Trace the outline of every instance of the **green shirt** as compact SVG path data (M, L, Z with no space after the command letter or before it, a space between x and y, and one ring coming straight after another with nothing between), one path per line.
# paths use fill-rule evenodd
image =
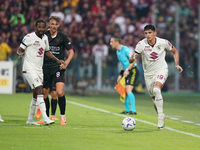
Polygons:
M16 19L14 20L15 16L16 15L12 15L11 17L11 22L13 23L10 24L11 26L12 27L17 25L18 23L18 18L17 20L18 17L21 18L21 24L25 24L26 20L25 22L25 18L23 14L18 14ZM14 21L12 22L13 19Z

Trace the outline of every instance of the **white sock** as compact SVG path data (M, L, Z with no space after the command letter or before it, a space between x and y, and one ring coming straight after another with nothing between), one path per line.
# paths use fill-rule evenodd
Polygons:
M30 106L30 109L28 119L30 121L34 120L33 119L33 115L34 117L36 107L37 99L33 98L32 99Z
M43 119L46 119L47 117L46 112L46 108L45 103L43 97L43 95L37 95L37 103L43 117Z
M161 91L159 87L155 87L154 86L153 91L155 95L155 101L154 102L157 108L158 115L162 115L163 113L163 98L161 94Z

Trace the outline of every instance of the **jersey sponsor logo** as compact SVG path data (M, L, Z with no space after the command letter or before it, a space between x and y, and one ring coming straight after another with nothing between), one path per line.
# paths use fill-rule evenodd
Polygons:
M151 52L153 50L149 48L144 48L144 52Z
M156 52L152 52L150 55L152 56L149 58L154 59L149 61L156 61L154 60L159 57L157 56L158 54Z
M33 43L33 46L39 47L40 46L40 42L39 41L35 41L35 43Z
M58 46L59 47L54 46L50 46L50 50L52 54L60 54L60 47Z

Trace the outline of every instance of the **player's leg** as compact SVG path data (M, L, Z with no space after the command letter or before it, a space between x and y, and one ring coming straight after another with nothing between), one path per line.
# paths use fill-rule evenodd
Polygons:
M36 106L37 100L37 95L35 91L35 87L39 85L41 85L41 83L39 79L38 74L37 75L36 71L23 71L23 74L30 86L32 90L33 96L30 106L29 114L28 119L26 123L26 124L37 125L39 125L33 121L33 117L35 113Z
M52 96L51 103L51 119L54 120L58 120L55 116L55 114L57 106L57 92L54 90L52 90L51 93L51 98Z
M44 100L43 90L43 86L42 85L35 88L35 89L37 96L37 100L38 106L40 110L43 117L44 122L42 123L47 124L51 124L55 122L51 120L50 120L47 115L46 112L46 108Z
M49 112L50 106L48 94L49 94L49 88L43 88L44 96L44 100L46 108L46 113L49 118Z
M65 114L66 106L66 101L64 91L65 85L64 70L62 70L58 71L55 75L56 75L55 84L56 82L56 90L58 97L58 103L60 110L60 124L62 125L64 125L68 124L66 122Z
M138 114L136 113L135 102L135 97L132 91L134 87L135 86L129 85L127 85L126 88L127 96L129 100L131 107L129 114Z
M158 117L158 128L160 129L164 129L165 114L163 112L163 98L161 92L161 90L166 80L168 75L168 71L166 70L167 71L163 71L156 76L156 81L153 88L153 92L155 96L155 104L157 109Z
M126 114L130 112L129 101L128 96L125 97L124 106L125 106L125 110L120 113L121 114Z
M29 114L28 119L26 123L27 124L40 125L36 123L33 121L33 119L35 113L37 102L37 97L34 89L31 91L33 92L33 96L30 106Z
M126 88L127 96L130 102L131 108L131 112L130 110L129 114L137 114L136 112L135 101L135 97L132 91L135 85L136 85L137 79L139 75L139 73L137 67L133 67L130 71L129 69L129 74L127 78L127 84Z
M55 75L52 80L50 91L51 91L51 119L55 120L59 120L55 117L55 114L57 106L57 96L56 87L56 83L55 78L56 80Z
M155 96L152 96L152 100L154 104L154 108L157 113L158 113L157 110L157 108L155 104Z
M66 125L65 113L66 107L66 101L64 93L64 89L65 85L63 82L57 82L56 85L56 90L58 97L58 104L60 108L60 110L61 122L60 120L61 125Z
M154 89L153 87L153 91L155 95L155 104L157 109L158 117L158 127L159 129L163 129L164 128L164 124L165 114L163 112L163 98L161 94L162 83L161 83L157 81L155 84Z

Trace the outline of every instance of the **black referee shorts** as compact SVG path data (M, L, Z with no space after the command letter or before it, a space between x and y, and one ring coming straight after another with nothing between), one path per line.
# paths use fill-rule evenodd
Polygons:
M126 85L129 85L136 86L138 77L139 77L139 72L138 68L134 66L134 67L129 70L129 74L126 78Z
M45 68L43 68L43 73L44 79L43 84L43 88L50 88L50 91L56 91L56 84L57 82L61 82L65 83L65 78L64 74L65 70L59 70L55 72L52 74L50 72L51 69Z

